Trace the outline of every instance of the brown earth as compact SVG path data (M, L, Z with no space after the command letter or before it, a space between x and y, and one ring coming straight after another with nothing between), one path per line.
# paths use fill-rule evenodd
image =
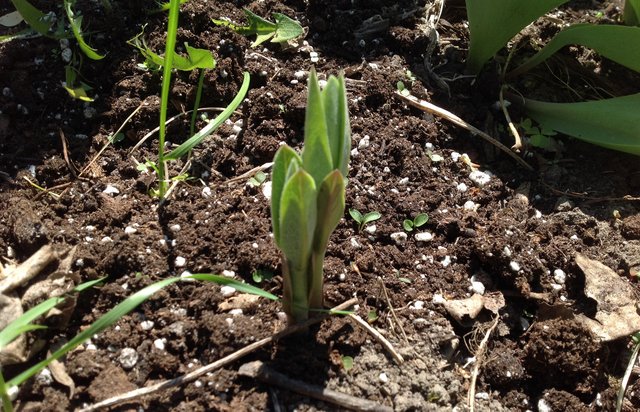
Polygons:
M456 320L440 302L469 298L481 283L487 292L501 292L505 300L477 381L476 409L486 411L535 410L545 403L554 411L611 410L629 353L626 338L604 344L577 320L542 315L541 306L558 306L593 317L596 303L584 294L585 276L574 261L576 252L601 262L637 287L640 247L637 200L640 194L640 168L637 158L565 139L561 153L527 150L522 157L536 169L530 173L490 145L449 124L409 107L393 95L400 80L417 96L434 102L511 145L501 112L491 107L497 99L498 66L487 68L478 79L447 80L449 92L427 72L423 61L430 39L419 27L425 1L191 1L181 7L178 43L214 50L218 66L205 75L202 107L225 107L237 93L244 71L251 73L251 89L238 114L194 151L188 180L179 184L163 208L147 193L155 178L138 170L135 162L156 158L155 135L136 149L133 145L158 125L160 74L139 69L142 58L125 42L144 29L148 45L161 54L167 16L148 13L149 2L112 2L117 13L109 14L94 2L79 2L92 46L108 55L101 61L84 60L81 73L97 99L91 104L72 99L60 85L65 73L59 43L46 37L0 44L0 251L3 258L22 262L44 244L78 246L73 269L85 280L108 276L103 286L82 293L68 328L48 331L48 339L70 338L134 291L163 278L184 273L226 273L251 284L256 270L268 276L257 286L281 295L280 258L270 235L269 203L263 189L233 178L271 161L282 141L298 147L302 141L307 75L313 65L322 77L345 71L354 146L347 190L347 208L380 212L383 217L361 231L347 213L331 238L326 260L326 305L333 306L355 296L361 301L356 312L366 319L371 310L379 317L371 322L407 360L399 366L372 337L343 318L333 317L304 334L287 338L196 381L122 406L116 410L337 410L334 406L236 374L243 361L261 360L290 377L404 410L465 410L474 354L494 315L486 309L474 319ZM37 378L22 387L16 403L23 410L68 410L178 375L216 360L283 328L280 304L262 300L230 313L233 306L217 285L182 283L167 287L109 329L67 356L64 364L77 389L70 400L67 387ZM538 85L560 62L589 58L587 66L574 65L570 82L598 84L616 93L637 92L640 80L610 63L572 48L517 86L562 100L568 94L554 84ZM243 19L242 6L264 17L278 11L295 18L307 29L305 45L284 50L274 43L251 49L251 39L212 24L210 18ZM446 79L463 74L468 38L462 1L448 1L439 27L440 41L430 59L436 74ZM178 72L173 86L170 117L190 108L195 96L197 73ZM571 2L562 15L569 21L594 21L597 11L613 22L620 12L608 2ZM547 40L559 27L544 18L525 34L534 42ZM383 14L390 26L367 36L354 35L368 18ZM640 409L640 383L634 374L627 393L625 411ZM427 212L429 222L403 239L402 220ZM181 142L190 127L185 116L168 127L169 141ZM470 178L473 168L458 157L465 153L491 180L482 186ZM142 104L141 110L124 126L125 140L110 146L107 138ZM139 357L133 367L122 366L124 348L133 348ZM341 357L353 356L354 367L346 371ZM420 242L415 233L431 232L433 239ZM7 368L7 379L22 369L21 365ZM310 51L318 52L319 62L311 63ZM26 178L50 191L35 189Z

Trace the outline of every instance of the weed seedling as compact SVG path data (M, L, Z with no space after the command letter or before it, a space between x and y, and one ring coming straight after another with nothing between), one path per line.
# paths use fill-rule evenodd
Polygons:
M380 219L381 215L379 212L375 211L369 212L363 215L361 212L356 209L349 209L349 213L352 218L358 223L358 231L362 231L365 225L369 223Z
M330 76L324 89L320 90L316 73L312 68L309 76L307 105L304 129L304 146L301 156L288 145L283 145L276 153L273 164L271 210L274 239L283 256L282 266L283 280L283 308L290 322L300 322L307 319L311 310L323 310L323 265L329 237L344 214L346 181L351 143L351 138L344 78Z
M274 43L285 43L298 37L303 34L303 30L301 26L298 22L283 14L279 13L272 13L275 23L268 21L246 9L244 9L245 14L248 21L248 26L243 26L237 25L229 21L212 19L214 24L231 28L234 31L243 35L256 35L256 39L252 44L253 48L269 40Z
M413 220L409 219L405 219L403 222L403 227L405 231L410 232L417 228L422 226L427 223L429 219L427 214L421 213L417 215L416 215L414 219Z
M266 179L266 175L263 171L258 171L255 175L250 178L247 183L251 186L254 187L258 187L262 185L265 181Z

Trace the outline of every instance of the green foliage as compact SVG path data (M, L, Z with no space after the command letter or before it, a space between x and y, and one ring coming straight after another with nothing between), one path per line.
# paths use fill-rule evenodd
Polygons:
M590 143L633 154L640 154L640 135L637 124L637 105L640 94L594 101L571 103L547 103L513 96L512 102L522 102L527 116L539 122L546 131L557 131ZM466 2L470 31L470 49L468 59L468 68L475 73L479 72L485 62L495 54L512 37L528 24L555 7L566 2L558 0L542 0L533 2L525 0L475 0ZM601 55L635 71L640 73L640 27L630 27L611 25L576 24L561 31L538 52L506 76L509 80L543 62L565 46L575 44L593 49ZM626 2L625 19L633 19L631 13L637 15L639 0ZM551 141L540 134L533 139L533 144L546 145ZM633 20L626 20L631 25Z
M72 30L73 34L77 41L81 50L83 51L86 56L94 60L100 60L106 56L98 54L96 50L89 46L85 41L82 35L82 31L81 27L82 21L82 16L76 15L72 8L75 4L77 0L64 0L64 8Z
M309 81L309 90L305 122L304 148L300 156L286 144L276 152L273 165L271 210L274 239L284 256L283 263L284 292L283 306L291 321L302 321L308 318L309 310L322 309L323 263L329 237L344 214L345 190L351 140L344 79L331 76L324 90L320 90L315 70L311 70Z
M558 135L553 129L542 128L533 126L530 118L525 118L519 125L523 130L528 139L529 145L549 151L558 151L558 144L552 136Z
M214 24L227 27L242 35L256 35L256 39L252 44L253 48L269 40L274 43L282 43L297 38L303 34L303 30L298 22L283 14L279 13L272 13L275 23L268 21L246 9L244 9L245 14L248 21L248 26L240 26L226 20L222 20L212 19Z
M103 315L91 325L82 331L49 356L6 382L0 371L0 396L3 401L4 410L11 410L8 390L13 387L18 387L27 380L38 373L52 362L60 358L93 336L103 331L115 323L163 288L179 281L197 280L231 286L241 292L254 294L272 300L279 300L276 296L259 288L222 276L210 274L195 274L184 277L174 277L162 280L144 288L130 296ZM44 328L43 326L32 324L33 321L64 301L67 297L59 297L49 299L30 309L0 332L0 350L21 334L31 330ZM74 291L79 292L88 288L104 280L100 279L79 285Z
M560 32L536 54L519 67L509 73L509 77L516 76L543 62L557 51L566 46L575 44L590 48L597 52L601 55L634 71L640 72L640 32L640 27L632 27L609 25L576 24L567 28Z
M70 96L76 99L89 102L94 101L94 99L88 96L87 92L91 90L92 88L84 82L77 82L77 70L71 65L67 65L69 66L65 66L65 82L64 86L63 86Z
M353 367L354 365L354 361L352 357L350 356L341 356L341 360L342 364L343 367L346 372L350 371Z
M427 214L421 213L417 215L416 215L414 219L413 220L409 219L405 219L403 222L403 227L405 231L410 232L414 230L414 229L422 226L427 223L429 219Z
M596 145L640 156L640 125L637 108L640 107L640 93L627 96L588 102L570 103L555 103L543 102L530 99L524 99L523 104L528 116L540 123L544 130L554 130Z
M358 230L361 231L365 225L376 220L380 219L381 215L379 212L375 211L369 212L363 215L361 212L356 209L349 209L349 213L352 218L358 223Z
M251 186L255 187L259 187L260 186L265 182L266 178L266 174L262 171L258 171L255 175L250 178L247 183Z
M467 63L469 70L477 74L486 62L497 52L514 36L530 23L554 8L569 0L466 0L466 5L469 24L470 37L469 52Z
M46 36L50 34L49 32L53 25L52 20L47 17L44 13L35 7L26 0L11 0L14 6L23 18L26 23L35 31L40 34Z
M623 19L625 24L631 26L636 26L640 25L640 0L625 0L623 15Z

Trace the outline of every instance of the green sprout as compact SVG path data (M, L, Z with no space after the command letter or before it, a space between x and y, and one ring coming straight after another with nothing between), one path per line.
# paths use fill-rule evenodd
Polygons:
M528 138L529 144L534 147L540 148L549 151L559 151L559 146L561 144L552 137L558 134L552 129L541 127L536 127L532 125L532 121L530 118L526 118L518 125L523 129L525 134Z
M246 9L244 9L245 14L248 21L248 26L240 26L226 20L222 20L212 19L214 24L231 28L234 31L243 35L256 35L256 39L252 44L253 48L269 40L274 43L283 43L296 38L303 34L303 30L298 22L283 14L279 13L272 13L275 23L268 21Z
M427 214L421 213L417 215L416 215L414 219L413 220L409 219L405 219L403 222L403 227L405 231L410 232L414 230L414 229L422 226L428 222L429 218Z
M255 175L250 178L247 183L251 186L254 187L258 187L262 185L265 181L267 176L264 172L260 171L258 171Z
M375 211L369 212L363 215L361 212L356 209L349 209L349 213L352 218L358 223L358 231L362 231L363 227L367 224L374 221L380 219L381 215L379 212Z
M291 323L308 319L310 310L321 310L323 306L323 263L329 237L343 215L345 203L345 189L351 144L351 135L348 113L345 83L342 75L338 78L331 76L321 92L315 70L312 69L309 76L307 105L304 129L304 147L301 155L285 144L276 153L273 164L271 211L274 239L283 256L282 262L283 282L283 308Z
M352 369L354 365L354 361L352 357L350 356L342 355L341 358L342 365L345 371L348 372Z

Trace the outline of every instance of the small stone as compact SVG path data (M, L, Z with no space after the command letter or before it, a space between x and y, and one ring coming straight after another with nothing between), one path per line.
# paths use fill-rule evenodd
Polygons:
M468 189L467 185L465 183L461 183L456 186L456 187L459 192L466 192Z
M420 300L416 300L411 306L412 309L416 310L420 310L424 309L424 306L425 302Z
M407 177L405 177L401 179L398 181L399 186L400 185L405 185L409 183L409 178Z
M51 385L53 383L53 379L51 371L47 368L44 368L36 377L37 382L45 386Z
M374 234L376 232L377 228L378 227L374 224L373 224L366 226L364 229L364 231L370 234Z
M549 404L548 404L544 398L541 398L538 402L537 404L538 412L552 412L553 410Z
M262 192L264 196L267 200L270 200L271 199L272 189L272 182L270 181L266 182L264 182L261 187L262 187Z
M350 239L350 243L352 247L356 249L360 249L362 246L357 240L357 239L353 237Z
M177 256L174 262L176 268L177 267L184 267L186 264L186 260L185 258L181 256Z
M204 186L202 190L202 195L204 198L208 198L211 197L212 193L211 188L207 186Z
M472 211L476 211L480 205L470 200L464 203L463 208L466 210Z
M121 193L120 192L115 186L109 184L106 187L103 191L103 193L108 194L113 194L111 195L117 194Z
M142 330L146 331L151 330L154 326L154 322L149 320L145 320L140 323Z
M401 245L405 243L408 237L408 235L404 232L395 232L390 235L390 236L393 241L398 245Z
M446 302L446 301L442 294L437 293L433 295L432 299L432 303L437 304L442 304Z
M138 360L138 355L135 349L126 347L122 349L118 359L121 365L125 369L132 369L136 364Z
M475 394L475 398L481 400L489 400L489 394L486 392L479 392Z
M223 296L224 297L228 297L236 293L236 289L230 286L225 286L227 285L220 287L220 291Z
M138 231L134 227L128 226L124 229L125 234L129 234L128 235L136 233Z
M300 80L305 78L306 76L306 72L302 70L300 70L293 73L295 78Z
M379 380L383 383L388 383L389 381L389 379L386 373L384 372L383 372L379 374Z
M472 181L479 187L482 187L489 183L491 179L490 175L484 172L476 170L470 173L469 178Z
M448 255L446 255L440 263L441 263L443 267L448 267L451 263L452 261L450 256Z
M230 277L231 278L235 276L235 272L231 270L226 270L226 269L222 271L222 275L226 277Z
M358 149L361 150L368 148L370 144L370 137L369 135L365 135L358 143Z
M574 205L572 201L566 198L562 197L560 198L559 198L555 205L554 209L559 212L564 212L572 210L574 207Z
M154 340L153 344L155 348L162 351L165 350L165 341L164 343L163 339L157 339L155 340Z
M427 242L432 240L433 238L433 234L429 232L418 232L414 237L416 241L418 241Z
M231 309L228 313L234 316L238 315L242 315L243 314L243 310L241 308L237 308L235 309Z
M521 268L520 264L519 263L515 261L511 261L509 265L511 270L515 272L518 272Z
M566 274L563 270L559 269L555 269L553 273L554 279L556 283L561 284L559 285L565 284L566 278Z

